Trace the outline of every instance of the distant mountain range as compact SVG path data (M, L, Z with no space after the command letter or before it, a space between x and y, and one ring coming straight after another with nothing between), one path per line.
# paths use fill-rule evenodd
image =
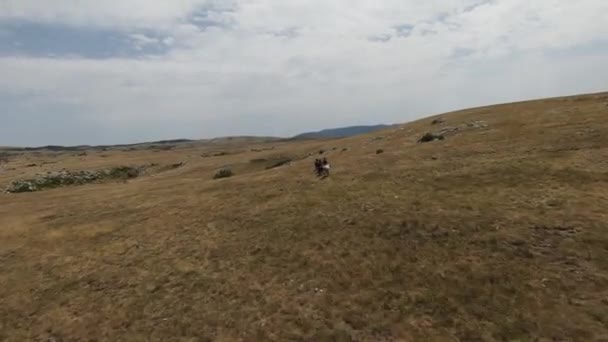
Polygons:
M362 125L360 126L352 126L339 128L327 129L315 132L310 132L299 134L292 139L310 139L333 138L337 138L348 137L357 135L364 134L393 127L393 125Z
M158 148L163 147L167 149L180 145L185 146L189 145L193 146L204 145L218 145L252 143L258 143L282 140L279 138L274 137L248 136L232 136L228 137L221 137L217 138L196 140L184 139L163 140L157 141L128 144L106 145L87 145L69 146L51 145L36 147L0 147L0 151L51 151L55 152L72 151L102 150L115 149L125 149L123 148L135 149Z
M194 142L194 140L184 139L177 139L173 140L165 140L143 143L126 144L114 145L94 145L96 146L87 145L69 146L51 145L36 147L5 147L0 149L4 150L23 151L53 151L57 152L62 151L75 151L94 150L98 150L112 148L132 147L136 146L152 144L161 145L168 145L179 144L183 143Z
M128 144L106 145L89 145L67 146L51 145L36 147L4 147L0 146L0 150L7 151L56 151L54 152L68 151L102 150L120 148L142 148L153 147L159 145L201 144L223 144L232 142L236 143L240 143L248 141L255 142L285 141L307 139L321 139L349 137L385 129L395 126L396 125L360 125L358 126L351 126L338 128L326 129L315 132L308 132L297 135L291 138L266 137L256 136L240 136L224 137L209 139L194 140L184 139L165 140L157 141Z

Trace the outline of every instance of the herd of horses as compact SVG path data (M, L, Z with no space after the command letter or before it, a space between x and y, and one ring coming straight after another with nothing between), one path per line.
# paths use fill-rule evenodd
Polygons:
M315 162L314 166L315 168L315 172L318 177L324 178L329 176L330 165L325 157L322 159L316 159Z

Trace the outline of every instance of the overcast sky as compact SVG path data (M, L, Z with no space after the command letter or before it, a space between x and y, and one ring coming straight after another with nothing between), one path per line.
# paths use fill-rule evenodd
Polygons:
M204 138L228 135L292 135L304 131L358 124L398 123L449 110L508 101L608 90L608 1L604 0L372 0L132 0L110 1L88 0L0 0L0 145L93 144L119 143L178 138Z

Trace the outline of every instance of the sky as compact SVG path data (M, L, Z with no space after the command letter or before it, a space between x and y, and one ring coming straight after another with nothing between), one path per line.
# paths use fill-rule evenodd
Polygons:
M86 0L0 0L0 145L21 146L97 144L112 144L182 138L207 138L232 135L289 136L306 131L360 124L401 123L447 111L489 104L608 90L608 1L604 0L373 0L132 0L110 1Z

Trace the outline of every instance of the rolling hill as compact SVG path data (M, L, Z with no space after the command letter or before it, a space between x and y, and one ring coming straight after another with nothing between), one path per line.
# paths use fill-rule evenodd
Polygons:
M0 195L0 341L72 341L95 340L128 341L350 341L601 341L608 336L608 92L475 108L424 119L359 136L335 139L188 145L172 149L100 150L81 153L44 151L11 153L0 166L0 189L20 180L60 171L61 177L84 170L121 170L124 165L146 166L141 173L35 192ZM321 151L333 165L330 178L316 179L311 166ZM233 177L212 179L220 169L231 169ZM418 142L427 132L444 140Z
M315 132L310 132L299 134L292 139L312 139L335 138L341 138L354 136L373 132L381 130L390 128L390 125L370 125L368 126L352 126L339 128L327 129Z
M59 152L103 150L118 150L128 148L133 150L144 149L157 146L192 147L204 145L207 146L211 144L223 144L227 143L244 145L281 140L275 137L241 136L233 136L231 137L222 137L210 139L193 140L189 139L175 139L127 144L105 145L83 145L73 146L51 145L35 147L4 147L0 146L0 151L27 152L36 151Z

